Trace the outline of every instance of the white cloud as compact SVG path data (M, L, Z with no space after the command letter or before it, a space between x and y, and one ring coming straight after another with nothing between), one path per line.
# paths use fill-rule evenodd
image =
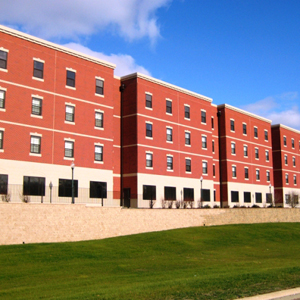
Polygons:
M111 63L116 64L115 75L120 76L122 76L137 72L147 75L151 76L150 72L143 67L136 64L136 63L133 57L129 55L120 54L116 54L106 55L100 52L96 52L86 47L76 43L69 43L64 45L65 47L70 48L76 51L78 51L99 59L104 60Z
M17 24L19 29L46 39L57 38L76 38L83 36L90 35L100 30L107 28L116 32L122 36L130 40L147 37L153 42L160 36L160 31L155 14L158 9L169 4L173 0L71 0L17 0L10 1L4 0L0 0L1 8L0 23L7 25L11 25L15 28Z

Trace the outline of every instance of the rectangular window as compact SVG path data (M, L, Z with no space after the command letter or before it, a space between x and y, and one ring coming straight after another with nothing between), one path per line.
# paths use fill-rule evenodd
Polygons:
M107 183L105 182L90 181L90 198L107 198Z
M257 193L256 191L255 196L256 203L262 203L262 193Z
M236 168L236 166L232 166L232 177L235 178L237 177Z
M191 144L191 140L190 133L189 132L185 132L185 143L186 145L190 145Z
M244 203L251 203L251 192L244 192Z
M69 122L74 122L74 116L75 108L74 106L66 105L65 110L65 120Z
M103 146L95 145L95 161L103 161Z
M268 171L266 171L266 178L269 183L270 180L270 172Z
M146 123L146 136L148 137L152 137L152 124L148 123Z
M285 147L287 145L286 136L283 137L283 143Z
M235 202L233 203L239 202L239 192L237 191L231 191L231 202Z
M215 144L213 140L212 142L212 151L214 154L215 150Z
M213 176L215 176L215 165L213 165Z
M184 107L185 117L186 119L190 119L190 107L185 105Z
M231 152L232 154L236 154L236 147L235 143L231 143Z
M6 51L0 50L0 68L3 69L7 69L7 61L8 53Z
M203 174L207 174L208 172L208 163L204 161L202 163L202 172Z
M248 146L246 145L244 145L244 156L247 157L248 157Z
M170 128L166 128L166 137L167 141L172 141L172 129Z
M45 196L45 178L43 177L37 177L23 176L23 195L40 196Z
M246 135L247 135L247 125L245 124L243 124L243 134Z
M167 200L176 200L176 187L171 187L165 186L164 189L164 199Z
M266 161L269 161L269 151L267 150L265 151Z
M230 120L230 129L231 131L235 131L235 125L234 120Z
M286 155L284 155L284 159L285 165L288 165L288 156Z
M268 131L266 130L264 131L265 137L265 141L268 141Z
M146 167L153 167L153 155L150 153L146 153Z
M294 139L291 140L292 147L294 150L295 146Z
M173 157L171 156L167 156L167 170L173 170Z
M152 95L150 94L146 94L146 107L148 108L152 108Z
M75 77L76 73L74 71L68 70L67 69L67 74L66 85L71 87L75 87Z
M59 197L72 197L72 180L68 179L59 179ZM73 180L74 186L74 197L78 197L78 180Z
M292 158L293 164L294 168L296 165L296 161L295 157Z
M44 69L44 63L39 61L34 60L34 62L33 77L34 77L38 78L43 79Z
M74 156L74 142L69 141L65 141L65 157L73 158Z
M294 183L296 186L297 182L297 176L295 175L293 177Z
M256 180L260 180L260 170L256 170Z
M212 116L211 121L211 126L213 130L214 128L214 118Z
M5 99L6 91L4 90L0 90L0 108L5 108Z
M143 200L156 200L156 186L148 185L143 185Z
M249 172L248 168L244 168L244 173L245 179L249 179Z
M206 202L210 202L210 190L208 189L202 189L202 201Z
M41 152L41 137L37 136L31 136L31 141L30 152L33 153L40 154Z
M266 203L272 204L272 193L266 193Z
M206 123L206 111L201 111L201 123Z
M259 159L259 149L257 148L255 148L255 158L258 159Z
M168 100L166 100L166 113L172 114L172 101Z
M0 130L0 149L3 149L3 141L4 131L2 130Z
M184 201L194 201L194 189L192 188L183 188L184 196Z
M32 100L32 107L31 112L33 115L37 115L41 116L42 114L42 99L36 98L33 97Z
M289 175L287 174L285 174L285 180L286 184L289 184Z
M258 131L257 127L254 127L254 137L257 138L258 138Z
M95 93L99 95L103 95L104 93L104 80L103 80L96 78L96 88Z
M202 136L202 148L207 149L207 137L206 136Z
M185 159L186 165L186 172L191 172L191 159Z
M103 113L101 112L95 112L95 127L103 128Z
M8 193L8 175L0 174L0 194L5 195L9 194Z

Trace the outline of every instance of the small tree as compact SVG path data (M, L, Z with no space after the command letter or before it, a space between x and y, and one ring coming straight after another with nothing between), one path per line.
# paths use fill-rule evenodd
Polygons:
M293 192L292 192L286 195L286 204L290 205L292 207L290 208L295 208L299 203L299 198L298 194L297 194Z

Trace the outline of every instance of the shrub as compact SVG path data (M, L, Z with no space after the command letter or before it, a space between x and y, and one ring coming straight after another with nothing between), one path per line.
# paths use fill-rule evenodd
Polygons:
M9 192L6 194L1 195L1 198L3 202L7 202L7 203L11 201L11 195Z

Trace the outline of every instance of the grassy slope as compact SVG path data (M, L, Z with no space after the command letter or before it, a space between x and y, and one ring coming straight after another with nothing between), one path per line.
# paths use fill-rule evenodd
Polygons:
M96 241L48 244L29 244L0 247L0 299L140 299L231 299L300 286L300 223L290 223L288 224L269 224L237 225L193 228L143 234Z

